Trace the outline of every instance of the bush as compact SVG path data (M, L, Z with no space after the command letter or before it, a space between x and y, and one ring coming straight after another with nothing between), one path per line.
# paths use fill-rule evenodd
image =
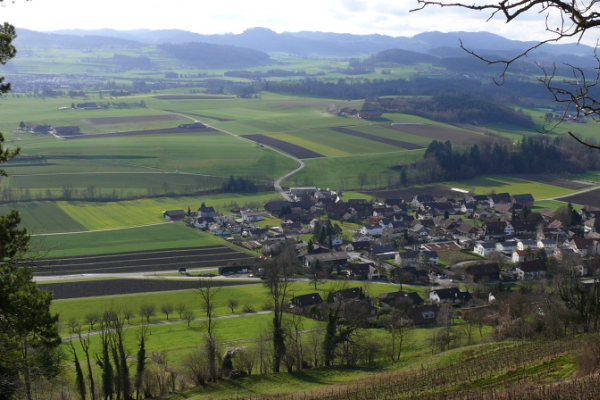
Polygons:
M268 301L262 306L262 310L265 311L273 311L275 306L274 305L272 301Z
M248 304L244 306L242 311L245 313L254 313L256 312L254 308L250 305L248 305Z

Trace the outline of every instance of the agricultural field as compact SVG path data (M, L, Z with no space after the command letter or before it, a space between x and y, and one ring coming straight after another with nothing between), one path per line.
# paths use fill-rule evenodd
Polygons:
M571 188L560 186L562 181L558 180L556 184L548 184L521 178L519 175L489 175L487 176L480 176L474 179L455 182L446 182L441 185L450 188L459 188L465 190L471 191L476 194L488 194L492 192L498 193L507 192L511 194L523 194L527 193L532 194L536 200L549 199L558 196L566 195L574 192L575 190Z
M171 249L191 247L200 248L210 246L220 246L224 244L223 240L211 234L187 227L182 223L162 223L154 225L136 227L124 229L120 228L101 231L90 231L79 233L69 233L33 235L30 248L31 252L30 257L34 258L87 256L117 253L136 252L163 249Z
M162 197L146 199L111 202L58 201L26 202L0 206L0 215L6 214L12 209L18 210L21 214L23 224L34 234L39 234L101 230L167 223L162 215L165 210L187 209L196 210L203 202L224 213L230 213L231 208L237 206L260 207L271 200L280 199L279 193L271 192L257 192L259 193L243 194L227 193L180 197Z
M192 290L197 289L199 285L197 277L184 280L146 279L122 279L100 280L88 280L76 282L52 283L37 283L40 289L53 292L53 300L61 300L92 297L130 294L137 294L155 292L167 292L179 290ZM248 279L246 283L240 280L218 281L214 281L215 287L238 286L245 284L256 284L253 280Z
M590 190L576 194L567 197L563 197L559 200L566 202L569 202L576 205L587 206L600 207L600 200L599 191L595 190L590 189Z
M43 276L86 274L145 272L176 271L180 268L199 268L225 266L230 264L243 265L250 264L256 259L247 253L225 245L190 248L163 250L152 250L139 252L60 258L41 258L33 261L36 266L36 275Z

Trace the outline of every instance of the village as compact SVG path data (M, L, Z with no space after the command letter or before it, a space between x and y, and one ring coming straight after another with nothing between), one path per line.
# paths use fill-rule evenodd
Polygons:
M454 198L438 198L424 194L408 199L393 198L372 202L361 198L343 201L336 190L301 187L286 189L292 201L270 201L260 210L234 207L229 215L221 215L212 207L204 204L195 212L180 210L164 211L163 217L172 221L186 221L192 227L210 232L229 242L256 252L259 257L277 256L287 244L292 246L305 270L304 276L315 282L328 279L390 282L429 288L429 297L424 299L416 292L399 291L383 294L374 300L380 308L401 300L410 304L407 311L416 325L435 324L441 304L447 304L467 310L485 305L495 299L494 291L510 289L519 283L544 283L556 273L558 263L570 266L572 273L584 279L592 276L599 270L595 257L600 253L599 241L600 209L588 206L577 212L568 206L566 211L545 209L534 213L535 200L531 194L509 194L471 195L465 192ZM322 299L318 292L291 298L291 307L301 311L314 310L320 303L362 298L365 294L358 288L344 288L332 294L333 298ZM231 273L248 272L253 267L231 265L220 270ZM267 219L279 222L277 226L263 225ZM260 268L256 267L253 274L260 276Z

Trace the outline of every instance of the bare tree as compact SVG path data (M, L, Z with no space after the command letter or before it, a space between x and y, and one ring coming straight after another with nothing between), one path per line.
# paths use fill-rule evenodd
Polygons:
M141 305L140 310L140 315L142 318L146 318L146 323L149 324L150 322L150 318L156 314L156 307L154 304L148 303L146 304Z
M179 316L179 319L183 319L183 314L186 309L186 304L182 302L181 302L179 303L178 303L175 309L177 312Z
M527 56L534 50L545 44L561 42L565 39L575 38L579 43L588 31L600 26L600 13L597 6L597 0L501 0L491 1L486 4L471 4L449 1L417 0L419 7L410 11L419 11L429 6L450 7L456 7L489 13L489 20L498 17L503 18L508 23L518 19L525 19L532 13L545 15L545 27L548 37L513 57L508 59L492 59L484 57L471 50L465 48L461 41L461 47L469 53L490 65L494 64L504 66L497 83L502 84L510 67L514 62ZM600 59L594 50L593 56L598 66L588 75L584 69L568 63L563 64L572 71L571 79L563 79L559 77L556 64L546 67L538 64L543 74L539 80L546 88L552 96L555 102L564 105L565 109L560 123L570 111L575 111L577 116L590 116L597 119L600 111L600 99L595 97L592 93L600 83ZM600 147L589 143L568 132L578 142L590 148L600 149ZM552 16L558 16L558 25L553 21ZM546 129L551 130L556 124Z
M212 279L208 278L209 279L201 279L197 292L200 296L201 306L205 313L207 333L206 337L207 341L206 347L207 347L209 367L209 379L214 382L217 378L216 357L216 339L214 334L215 326L215 322L213 319L213 314L215 299L215 297L221 289L221 287L216 287L214 284Z
M161 312L165 314L168 322L169 319L169 314L171 314L174 310L174 308L172 304L168 303L161 305Z
M191 310L184 310L182 315L184 320L187 321L188 328L190 327L191 321L193 321L195 318L195 313Z
M95 312L94 312L87 314L84 319L85 323L90 326L90 330L94 331L94 325L100 322L100 317L99 313Z
M239 302L237 300L233 299L229 299L228 302L228 306L231 310L232 314L235 313L235 309L239 306Z
M283 328L283 316L284 306L287 300L289 291L291 284L290 279L296 266L297 260L294 248L286 244L281 253L276 258L272 259L264 266L265 274L265 286L268 288L273 305L273 348L274 352L273 357L273 368L274 372L279 372L283 358L286 352L285 337L285 332Z

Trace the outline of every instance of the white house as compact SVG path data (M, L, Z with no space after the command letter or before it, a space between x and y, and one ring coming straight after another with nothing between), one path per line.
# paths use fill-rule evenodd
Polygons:
M483 257L488 257L492 252L496 251L496 246L494 243L488 242L480 242L475 245L474 250L475 253Z
M360 230L360 231L363 235L367 235L376 236L381 235L383 232L383 227L380 225L366 225L368 226L363 226Z
M251 222L260 221L264 219L264 212L257 212L245 210L242 210L240 213L242 217L243 220L247 222Z

